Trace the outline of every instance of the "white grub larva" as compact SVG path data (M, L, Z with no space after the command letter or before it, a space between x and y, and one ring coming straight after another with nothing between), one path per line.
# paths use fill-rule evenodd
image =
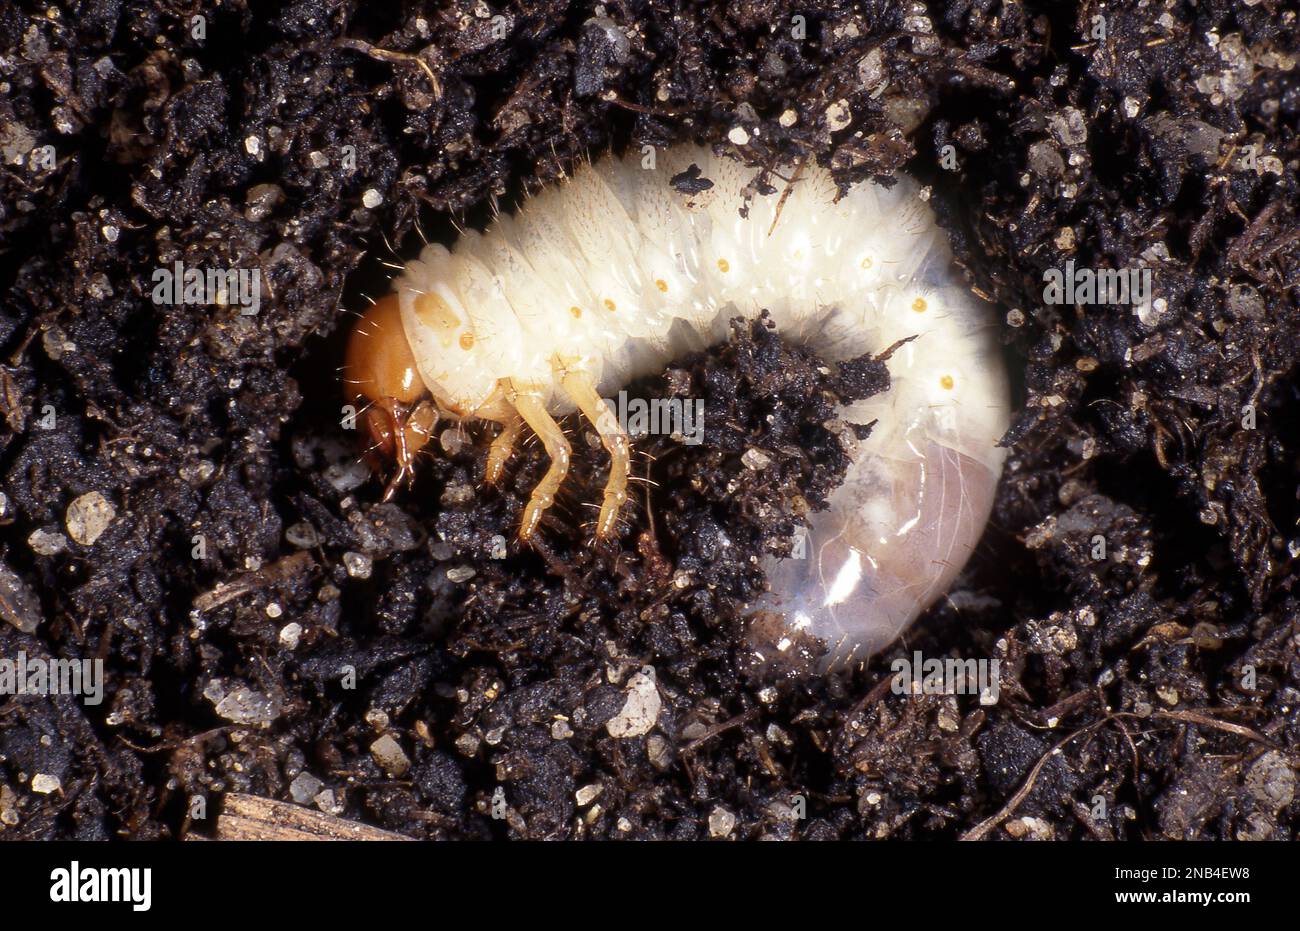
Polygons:
M629 442L605 401L634 378L662 370L675 356L725 338L728 320L768 310L780 331L833 363L899 345L889 358L890 390L844 409L846 422L876 423L826 510L811 515L802 558L766 560L771 592L759 606L784 614L787 628L825 639L835 663L867 656L885 646L950 586L983 532L1005 456L996 444L1009 425L1008 391L991 308L974 298L955 276L949 247L914 181L902 176L892 188L860 183L839 200L829 173L808 164L774 194L753 196L741 215L752 170L701 148L682 146L660 153L657 169L644 170L638 160L608 157L529 199L514 215L497 216L485 233L465 232L451 249L431 244L397 276L393 293L363 315L349 347L348 382L367 407L365 421L379 447L398 461L397 483L441 416L493 420L503 425L489 452L487 480L497 480L524 425L541 437L552 463L529 502L518 534L530 538L566 474L570 448L554 418L579 410L595 427L612 459L596 536L613 534L626 493ZM713 185L684 194L669 181L693 166Z

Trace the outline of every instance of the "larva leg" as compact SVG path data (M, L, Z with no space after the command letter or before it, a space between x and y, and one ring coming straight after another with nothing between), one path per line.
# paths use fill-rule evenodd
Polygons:
M538 395L520 394L513 398L513 402L521 417L542 441L551 461L550 467L539 484L534 489L527 504L518 534L520 540L527 541L535 530L543 514L553 503L555 494L564 480L569 467L571 448L560 427L547 411L544 403Z
M599 396L589 374L582 371L573 371L563 374L561 386L596 429L603 445L611 457L610 470L597 523L596 536L601 539L608 537L615 527L621 507L626 500L630 461L629 440L607 402Z
M485 471L485 480L490 484L497 485L502 475L506 464L522 431L524 421L517 414L502 422L502 431L491 441Z
M439 420L437 408L426 400L408 410L388 397L375 406L388 417L392 428L382 428L381 438L391 436L395 445L394 454L399 468L387 485L383 497L386 502L392 500L402 483L413 476L415 457L429 441ZM382 446L384 439L377 441ZM371 420L371 430L375 429Z

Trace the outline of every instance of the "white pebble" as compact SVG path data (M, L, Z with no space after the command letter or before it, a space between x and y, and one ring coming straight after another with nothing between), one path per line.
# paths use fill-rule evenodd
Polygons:
M396 740L390 735L386 734L375 741L369 748L372 756L388 775L394 777L399 777L405 774L410 768L411 762Z
M598 783L594 783L582 787L577 790L575 794L575 799L578 806L584 807L592 802L600 794L603 789L602 785Z
M655 681L652 668L646 667L650 674L645 670L634 675L628 683L626 701L620 712L607 722L606 727L610 735L616 738L627 738L641 736L647 733L654 727L661 709L661 701Z
M708 821L710 835L715 838L724 838L730 836L735 826L736 818L734 814L722 806L717 806L710 813Z
M292 781L289 788L291 797L297 804L306 804L316 797L324 786L321 780L306 772L302 772Z
M31 788L33 792L40 794L49 794L61 790L61 781L57 775L39 773L34 775L31 781Z
M116 517L116 509L99 491L93 491L79 497L72 502L67 511L65 520L68 533L77 543L87 546L93 545Z
M292 622L284 626L279 632L279 641L286 648L290 650L296 649L300 641L303 630L302 626L296 622Z
M832 132L837 132L847 127L852 121L852 113L848 101L844 99L840 99L828 107L825 111L828 129Z
M373 562L371 558L364 554L349 551L343 554L343 561L347 572L350 577L361 579L368 579L372 573Z
M27 542L34 552L43 556L53 556L67 549L67 540L62 534L39 529L29 535Z

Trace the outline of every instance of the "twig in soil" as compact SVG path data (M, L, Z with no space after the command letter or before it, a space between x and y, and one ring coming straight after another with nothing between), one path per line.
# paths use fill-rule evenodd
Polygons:
M667 108L661 108L649 107L629 101L623 99L616 94L611 92L609 96L601 98L628 110L645 115L666 118L674 118L688 115L692 111Z
M692 754L700 745L726 731L747 722L757 716L759 710L755 708L749 710L726 721L715 725L707 729L704 734L690 741L681 751L683 755Z
M1042 770L1050 759L1075 738L1095 731L1102 725L1113 721L1117 723L1124 718L1136 718L1141 717L1133 712L1116 712L1106 716L1069 734L1050 748L1035 764L1022 786L1000 810L961 836L960 840L980 840L1009 817L1031 792ZM1249 728L1216 719L1197 711L1154 711L1151 717L1188 723L1214 728L1261 743L1273 749L1279 749L1271 741ZM1129 736L1129 741L1135 755L1135 766L1137 762L1136 749Z
M246 573L229 582L222 582L210 591L196 597L192 605L196 611L203 612L219 606L253 591L286 581L314 567L316 562L310 553L303 551L281 559L258 571Z
M1033 789L1039 775L1049 760L1071 741L1080 736L1095 730L1112 719L1112 714L1068 734L1050 748L1035 764L1022 786L998 812L981 822L959 838L963 841L980 840L1009 817Z
M390 63L403 63L414 61L423 69L431 85L435 98L441 98L442 94L441 84L426 61L418 55L379 48L360 39L346 37L336 40L335 47L359 52L373 59Z
M959 55L945 62L949 71L956 72L975 84L993 89L1005 95L1013 94L1016 89L1016 81L1010 77L966 60Z
M1262 744L1272 749L1282 751L1279 747L1257 732L1244 726L1222 721L1196 711L1155 711L1152 716L1187 723L1192 723L1224 731Z
M1073 693L1060 700L1048 708L1035 712L1028 716L1035 727L1042 728L1052 728L1054 724L1081 709L1096 693L1090 689L1085 689Z
M1244 232L1229 247L1227 255L1228 259L1235 264L1241 265L1241 259L1247 256L1251 246L1263 233L1274 214L1281 208L1281 200L1274 200L1264 207L1260 212L1249 224Z

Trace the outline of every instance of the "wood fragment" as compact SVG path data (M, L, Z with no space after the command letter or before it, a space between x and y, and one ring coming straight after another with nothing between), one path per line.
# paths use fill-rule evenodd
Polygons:
M253 591L286 581L312 568L315 564L314 558L307 551L300 551L277 561L260 570L242 574L229 582L221 582L211 590L196 597L193 602L194 609L203 613Z
M239 793L229 793L224 798L224 808L217 820L216 835L217 840L259 840L302 841L315 840L404 841L410 838L293 804Z

